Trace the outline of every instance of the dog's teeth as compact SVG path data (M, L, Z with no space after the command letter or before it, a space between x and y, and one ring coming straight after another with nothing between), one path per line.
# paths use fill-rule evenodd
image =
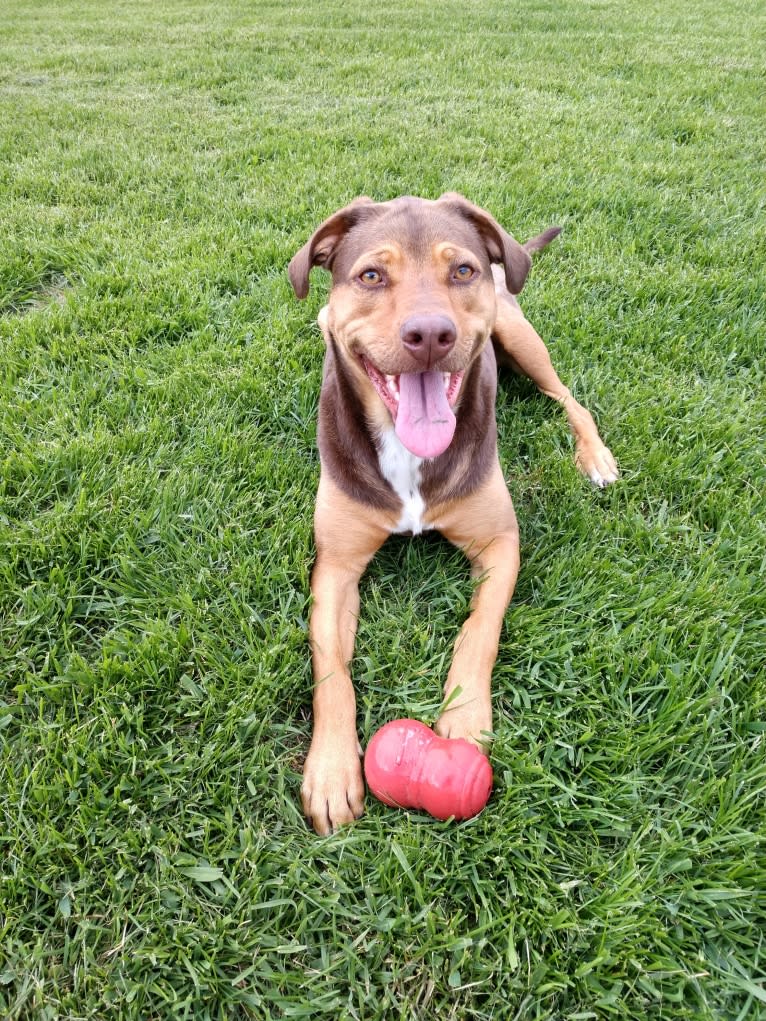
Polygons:
M387 375L385 376L386 384L386 388L389 394L397 403L399 399L399 389L397 383L398 377L394 375Z

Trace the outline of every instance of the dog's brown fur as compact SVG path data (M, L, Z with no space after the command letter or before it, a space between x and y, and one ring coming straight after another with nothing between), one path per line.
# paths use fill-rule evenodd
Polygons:
M555 373L544 344L524 316L515 297L523 288L533 253L558 234L555 228L522 246L486 212L451 192L434 201L406 197L381 204L360 198L325 221L290 262L289 275L298 298L307 296L311 267L322 266L332 271L332 293L318 318L327 346L319 415L320 480L315 513L317 560L313 573L310 630L314 677L314 730L302 786L303 810L321 835L361 815L364 795L350 666L359 608L358 582L372 556L392 532L435 528L465 552L480 580L470 614L459 634L445 688L447 708L435 726L442 736L470 738L482 747L492 728L490 682L504 615L515 584L520 559L516 518L498 460L494 408L496 384L495 352L564 407L575 439L575 460L581 471L600 487L617 479L618 470L588 411L577 403ZM457 422L453 438L444 453L419 463L396 447L396 471L406 471L406 487L395 489L386 444L393 443L392 415L365 371L364 359L389 378L423 370L423 355L403 343L405 326L414 316L453 324L454 343L428 367L447 374L463 373L454 409Z

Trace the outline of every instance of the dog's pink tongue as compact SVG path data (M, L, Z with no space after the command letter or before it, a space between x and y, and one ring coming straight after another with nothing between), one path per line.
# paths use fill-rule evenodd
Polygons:
M456 418L448 402L443 381L443 374L437 370L417 373L402 373L399 378L399 401L395 424L395 432L402 443L411 453L424 458L434 458L446 450L452 440L456 425Z

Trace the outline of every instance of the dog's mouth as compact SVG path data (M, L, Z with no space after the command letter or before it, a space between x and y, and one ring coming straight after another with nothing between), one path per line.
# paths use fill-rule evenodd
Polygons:
M411 453L424 458L433 458L444 452L452 440L456 426L456 419L453 409L458 396L464 372L449 373L436 370L392 375L383 373L362 355L361 361L373 386L392 416L397 437Z

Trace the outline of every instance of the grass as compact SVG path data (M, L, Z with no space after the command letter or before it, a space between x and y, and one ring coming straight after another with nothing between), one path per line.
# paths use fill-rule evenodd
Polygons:
M755 0L481 3L218 3L7 3L0 12L0 807L0 1013L11 1020L268 1018L750 1019L766 1015L764 436L766 432L762 12ZM488 810L465 825L444 824L370 803L360 823L324 841L307 832L297 802L311 691L306 642L317 397L323 350L313 321L327 284L316 280L307 304L294 301L284 266L319 221L355 195L436 194L461 190L524 238L560 222L564 235L538 261L523 299L564 377L595 413L625 475L608 493L592 492L576 473L562 416L525 382L504 376L500 396L501 456L522 525L523 567L495 672L495 789ZM471 597L462 559L439 540L391 541L366 575L355 671L362 739L397 714L435 718L451 643Z

